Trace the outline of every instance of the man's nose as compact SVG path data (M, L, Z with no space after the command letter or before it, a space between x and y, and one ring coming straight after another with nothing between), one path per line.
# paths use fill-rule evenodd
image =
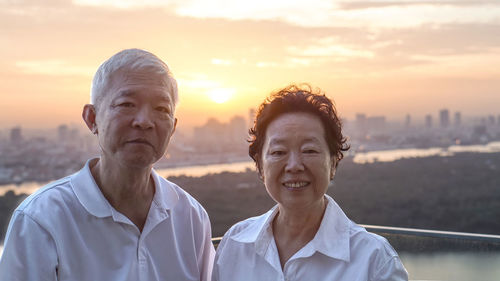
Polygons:
M150 110L144 107L136 111L134 117L132 125L136 128L143 129L143 130L153 128L154 125L153 118L151 115L152 114Z
M285 169L286 172L289 172L294 173L303 171L304 169L303 161L302 156L300 153L296 152L290 152L287 161Z

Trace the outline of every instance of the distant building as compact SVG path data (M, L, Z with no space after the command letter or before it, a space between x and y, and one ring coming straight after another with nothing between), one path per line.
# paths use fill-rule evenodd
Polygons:
M484 136L482 135L487 135L487 129L485 125L475 125L473 131L474 131L474 135L477 137Z
M365 133L369 131L380 130L386 127L385 126L386 121L385 116L378 116L368 117L364 114L362 113L358 113L357 115L356 113L356 118L355 123L356 127L360 132Z
M368 128L372 130L380 130L385 128L386 120L385 116L372 116L374 117L370 117L366 118L366 123L365 121L367 128Z
M357 113L356 116L356 123L359 125L363 125L366 120L366 115L362 113Z
M22 133L21 128L21 127L15 127L11 129L10 134L10 139L11 143L16 144L18 144L23 141Z
M489 115L488 118L488 124L490 125L494 125L495 123L495 119L494 115Z
M461 113L459 112L455 112L454 119L454 125L458 127L461 126Z
M407 114L405 120L405 127L408 128L411 126L411 118L410 114Z
M432 128L432 116L429 114L428 113L425 117L425 124L426 128Z
M249 123L248 127L251 128L252 128L254 124L253 124L256 114L256 113L255 109L251 108L250 107L248 115L249 121L248 119Z
M450 123L449 111L447 109L443 109L439 111L440 121L440 126L444 128L448 127Z
M248 131L247 127L247 123L245 119L241 116L233 116L229 122L228 127L229 133L229 137L230 141L237 142L242 142L246 144L246 136Z
M75 128L74 128L70 130L68 134L68 137L71 142L76 142L80 140L80 135L79 137L80 133L79 130Z
M58 140L61 142L67 142L68 138L69 132L68 126L64 124L60 124L57 129L58 133Z
M355 117L355 125L357 129L363 132L366 130L366 115L362 113L357 113Z

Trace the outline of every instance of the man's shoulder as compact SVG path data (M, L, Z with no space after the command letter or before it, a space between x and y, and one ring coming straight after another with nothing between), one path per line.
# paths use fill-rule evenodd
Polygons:
M44 213L45 214L51 210L56 205L64 202L71 198L74 198L74 194L71 188L71 176L67 176L60 179L49 183L41 187L35 192L27 197L17 208L16 211L20 211L29 215L36 215L40 213Z
M179 207L182 209L192 209L198 212L206 213L206 212L202 205L190 194L178 185L175 183L168 180L161 176L158 176L162 188L166 191L163 196L176 196L178 200L175 205L174 209L179 209Z

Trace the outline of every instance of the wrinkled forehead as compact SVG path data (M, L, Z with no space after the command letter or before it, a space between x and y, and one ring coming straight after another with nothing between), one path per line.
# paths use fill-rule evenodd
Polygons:
M109 78L108 85L113 83L118 84L139 84L155 86L160 86L171 87L171 81L168 73L151 68L151 69L146 68L142 69L129 69L123 68L112 73Z
M156 71L146 69L136 70L121 69L121 70L115 72L110 75L105 88L106 95L112 95L126 91L127 92L134 91L131 89L149 89L152 91L162 91L168 94L169 98L173 103L175 99L174 94L174 89L172 83L168 74Z

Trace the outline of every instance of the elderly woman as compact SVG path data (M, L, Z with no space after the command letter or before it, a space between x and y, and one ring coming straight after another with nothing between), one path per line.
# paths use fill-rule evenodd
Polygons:
M396 252L384 238L367 231L350 220L331 197L325 194L330 182L334 177L337 166L348 146L341 130L341 124L332 101L323 94L312 92L310 87L300 87L292 85L271 95L259 108L254 125L250 131L251 137L249 154L255 162L260 176L269 194L277 205L265 214L242 221L233 226L224 236L217 251L212 280L233 280L298 280L345 280L349 281L362 280L408 280L408 275Z

